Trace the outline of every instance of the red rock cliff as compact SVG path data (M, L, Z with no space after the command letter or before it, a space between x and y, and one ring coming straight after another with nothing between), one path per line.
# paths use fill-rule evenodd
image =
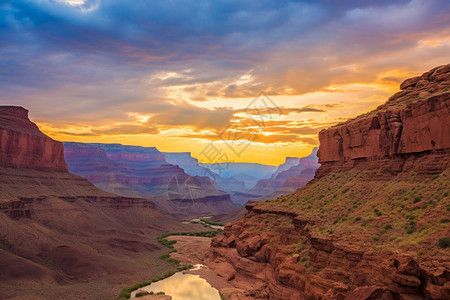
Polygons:
M362 167L395 174L404 171L412 170L424 174L437 174L448 167L448 157L450 146L450 64L432 69L421 76L408 79L400 85L401 91L395 94L384 104L380 106L374 111L330 128L319 133L320 147L318 154L321 167L316 174L320 177L334 170L341 170L350 169L358 165ZM434 156L427 158L427 164L419 160L420 156L426 153Z
M265 202L246 205L248 212L242 219L226 226L223 234L213 238L206 264L235 288L220 291L225 300L244 299L344 299L348 300L401 299L450 299L450 260L448 255L450 231L448 213L450 206L450 65L436 68L418 77L406 80L401 86L401 90L375 111L320 132L319 168L313 181L294 193Z
M28 111L22 107L10 106L0 106L0 167L13 168L23 168L39 170L56 171L67 171L67 165L64 159L64 150L62 144L44 135L35 124L30 121L28 117Z

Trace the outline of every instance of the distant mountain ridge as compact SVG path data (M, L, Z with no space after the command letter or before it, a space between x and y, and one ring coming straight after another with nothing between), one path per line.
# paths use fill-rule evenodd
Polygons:
M127 196L138 196L152 199L161 210L181 216L195 216L207 214L221 214L229 212L236 208L231 201L229 194L218 189L210 178L205 176L189 176L180 166L171 164L166 161L166 155L153 147L146 147L111 144L64 142L65 154L70 172L84 177L103 190Z
M276 192L280 195L292 192L304 185L314 177L314 173L319 165L317 162L317 152L318 148L314 148L309 156L303 158L291 157L287 157L285 162L278 166L267 165L255 163L237 163L233 162L212 164L200 163L187 152L173 153L165 152L166 160L172 164L177 165L184 169L186 173L192 176L200 174L203 176L207 176L214 180L218 188L230 194L232 201L240 205L244 204L250 200L257 200L262 201L273 196L272 194Z
M287 157L284 163L280 165L274 174L268 179L263 179L257 182L257 183L249 192L250 194L257 195L251 200L256 201L263 201L275 198L279 196L291 193L307 184L311 180L314 178L315 172L319 166L317 154L319 148L315 147L309 156L300 158Z

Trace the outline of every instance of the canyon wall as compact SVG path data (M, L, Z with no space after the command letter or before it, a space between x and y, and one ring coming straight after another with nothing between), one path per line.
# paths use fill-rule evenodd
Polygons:
M67 166L64 157L62 144L46 136L39 130L37 126L28 119L28 111L22 107L8 106L0 106L0 167L11 168L24 168L40 170L57 171L67 171Z
M394 95L384 104L380 106L374 111L330 128L319 133L320 148L318 154L321 166L317 173L319 177L334 171L347 170L356 167L368 169L373 169L375 173L395 175L401 172L414 171L420 174L436 174L449 167L448 159L450 144L450 64L436 68L417 77L406 80L401 86L402 90ZM422 159L425 154L426 158Z
M421 76L406 80L401 85L401 90L376 110L320 132L319 161L321 165L311 183L291 194L267 202L247 204L247 214L237 222L227 225L223 233L213 239L206 263L235 287L221 292L224 299L416 299L450 299L450 261L448 253L450 230L448 223L448 212L450 208L450 65L434 68Z
M345 299L349 300L382 299L447 299L450 295L450 273L448 264L434 262L420 263L413 256L394 251L365 249L357 245L333 238L313 235L306 227L315 225L319 220L306 217L288 210L258 207L253 204L247 204L247 216L232 224L227 225L223 234L213 239L210 252L207 260L208 266L235 286L234 292L227 291L227 299L268 299L287 300L310 299ZM276 226L276 231L254 230L262 225Z

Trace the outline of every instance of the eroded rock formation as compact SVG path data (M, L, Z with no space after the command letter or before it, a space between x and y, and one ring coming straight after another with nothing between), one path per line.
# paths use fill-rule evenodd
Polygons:
M401 91L395 94L384 104L380 106L374 111L330 128L319 133L320 147L318 154L321 167L317 173L319 177L333 171L346 170L356 167L371 169L381 175L388 174L392 175L412 170L420 174L436 174L448 168L449 164L448 158L450 145L450 64L432 69L420 76L409 79L401 84Z
M449 196L450 128L450 65L436 68L418 77L406 80L401 86L402 90L375 111L320 132L319 168L313 181L293 194L267 202L247 205L248 214L235 223L227 225L223 234L213 238L207 264L236 287L225 299L430 299L450 299L450 262L446 240L450 235L448 224Z
M37 126L28 119L28 110L21 107L11 106L0 106L0 167L13 168L23 168L53 171L67 171L67 166L64 158L63 147L61 143L54 140L45 135L39 130Z

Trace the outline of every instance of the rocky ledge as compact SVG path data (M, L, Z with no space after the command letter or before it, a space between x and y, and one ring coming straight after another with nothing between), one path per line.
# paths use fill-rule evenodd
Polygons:
M448 262L445 266L441 261L417 262L414 257L394 251L382 251L368 250L350 242L316 236L307 227L321 222L312 218L306 218L287 210L271 210L248 205L249 212L246 217L232 224L227 225L223 234L214 238L207 262L210 267L236 287L235 292L227 299L375 299L448 299L450 295L450 274ZM262 225L276 227L276 231L258 230Z

